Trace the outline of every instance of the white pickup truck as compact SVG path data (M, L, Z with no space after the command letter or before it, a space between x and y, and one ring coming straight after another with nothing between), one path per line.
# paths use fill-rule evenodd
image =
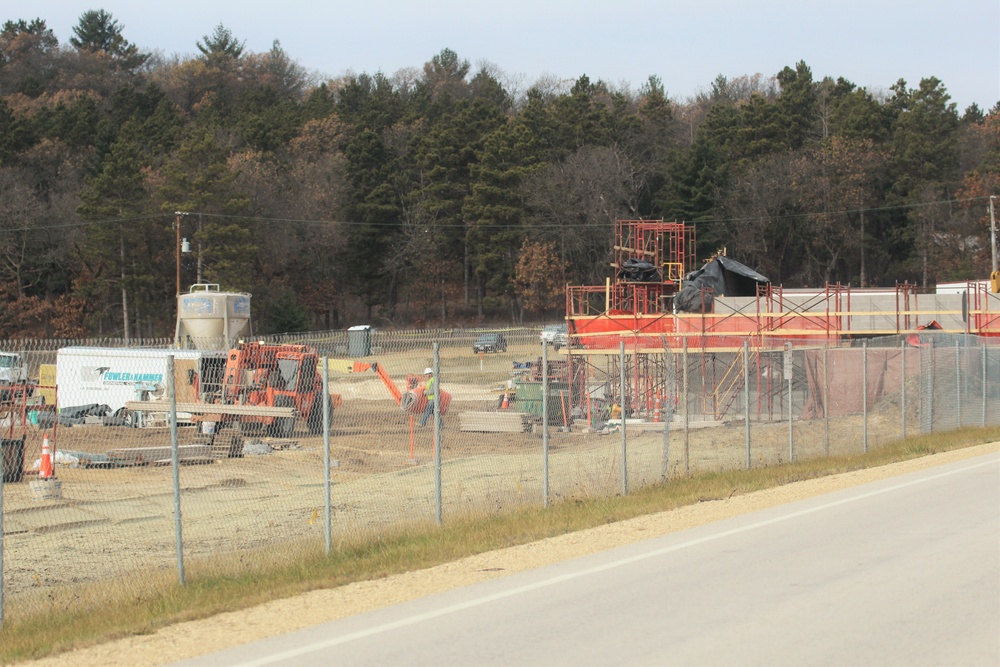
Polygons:
M8 352L0 352L0 400L4 401L9 400L10 386L27 382L27 369L20 354Z
M559 324L557 325L548 325L543 328L540 337L541 341L548 343L553 345L555 351L558 352L563 347L567 346L567 324Z

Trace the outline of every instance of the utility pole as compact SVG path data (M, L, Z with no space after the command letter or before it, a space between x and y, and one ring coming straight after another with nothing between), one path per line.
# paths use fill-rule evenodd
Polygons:
M998 269L997 240L995 214L995 204L996 196L994 195L990 197L989 205L991 238L992 262L992 273L996 273Z
M181 292L181 252L190 253L190 244L186 238L181 239L181 217L189 215L187 212L176 211L175 214L175 248L176 270L176 291L175 296L179 296Z
M197 270L196 283L201 284L202 282L202 269L203 265L202 260L202 244L201 240L202 236L202 214L199 212L197 235Z
M180 248L181 242L180 229L182 212L175 212L175 223L174 223L176 239L175 245L176 269L176 284L175 299L180 293L181 288L180 271Z
M1000 293L1000 273L998 273L997 232L996 234L995 205L996 195L991 195L989 199L990 226L991 238L991 252L992 262L990 278L990 290L994 293Z

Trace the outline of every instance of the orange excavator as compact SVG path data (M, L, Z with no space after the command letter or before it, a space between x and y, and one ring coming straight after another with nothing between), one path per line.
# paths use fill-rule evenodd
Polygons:
M381 364L377 363L354 362L352 372L363 372L372 371L376 373L382 381L397 404L403 411L413 415L422 413L427 405L427 399L424 395L424 388L421 383L421 375L408 375L406 379L406 392L401 391L392 380ZM440 404L440 415L445 415L451 401L451 394L439 388Z
M397 404L409 417L409 450L411 462L416 462L415 416L423 413L427 406L428 402L424 394L421 375L406 375L406 391L402 392L391 379L381 364L373 363L354 362L351 371L356 372L373 371L378 375ZM438 386L440 415L446 414L451 401L451 394L443 390Z

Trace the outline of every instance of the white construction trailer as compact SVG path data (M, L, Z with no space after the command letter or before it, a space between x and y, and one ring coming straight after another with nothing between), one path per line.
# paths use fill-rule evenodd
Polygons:
M59 408L94 404L107 405L112 414L124 408L126 402L166 398L168 356L174 356L174 383L178 402L197 402L202 394L213 384L220 382L226 361L226 351L188 350L155 348L109 348L76 346L57 350L56 379Z

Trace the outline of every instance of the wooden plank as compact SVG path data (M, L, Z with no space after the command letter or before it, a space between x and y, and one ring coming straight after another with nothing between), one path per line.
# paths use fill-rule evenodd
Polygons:
M483 432L487 433L516 432L526 432L530 430L530 418L527 413L513 412L462 412L460 416L460 423L459 430L463 432Z
M158 447L122 448L108 451L107 456L110 461L119 465L136 465L151 464L161 461L170 461L172 457L171 447L166 446ZM178 445L178 456L179 460L203 459L212 457L211 447L206 444L198 444L194 445Z
M652 250L640 249L629 247L625 247L617 245L613 246L613 250L625 251L634 254L642 254L648 256L655 256L656 252Z
M273 407L249 405L232 405L180 402L175 405L177 413L228 415L279 417L296 417L295 409L291 407ZM127 401L124 406L131 411L156 412L169 411L169 403L162 401Z

